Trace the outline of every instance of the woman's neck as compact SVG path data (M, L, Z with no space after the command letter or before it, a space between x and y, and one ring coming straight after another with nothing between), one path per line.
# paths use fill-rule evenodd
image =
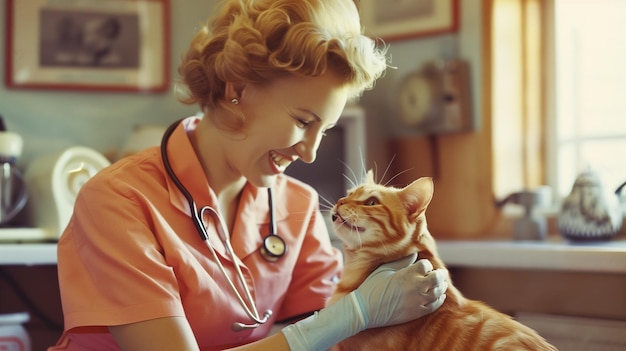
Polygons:
M192 132L191 130L189 137L190 141L203 169L206 178L217 199L220 213L226 221L230 232L234 223L235 214L239 203L240 195L246 183L246 179L238 173L233 171L228 162L223 145L221 140L225 137L211 124L210 118L204 117Z

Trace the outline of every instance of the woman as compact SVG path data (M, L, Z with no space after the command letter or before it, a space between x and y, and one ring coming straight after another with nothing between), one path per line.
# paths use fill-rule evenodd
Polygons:
M49 350L263 350L322 350L366 328L399 323L430 313L443 304L446 271L433 271L425 259L411 265L415 257L381 267L356 291L326 309L324 304L342 267L340 254L330 244L314 189L282 173L293 161L313 162L324 133L336 123L347 101L373 85L386 68L385 54L361 33L357 9L351 0L228 0L222 3L215 19L195 36L179 70L190 94L183 102L199 104L204 116L186 118L168 130L160 148L152 148L120 160L91 179L77 196L75 212L59 243L59 274L66 329L58 345ZM269 335L272 324L288 321L297 321L274 334ZM263 246L267 236L270 246Z

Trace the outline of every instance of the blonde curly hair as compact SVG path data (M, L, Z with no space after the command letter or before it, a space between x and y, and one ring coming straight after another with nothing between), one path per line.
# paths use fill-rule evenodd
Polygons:
M352 0L222 0L219 5L219 12L194 37L178 68L179 73L187 89L187 96L180 99L185 104L199 104L203 111L217 107L222 107L236 113L229 102L225 100L225 82L262 84L291 74L312 77L321 75L329 69L343 77L352 97L359 96L363 91L371 88L387 67L386 47L378 47L375 41L363 34L357 7ZM244 122L242 115L239 121L220 121L233 130L240 128Z

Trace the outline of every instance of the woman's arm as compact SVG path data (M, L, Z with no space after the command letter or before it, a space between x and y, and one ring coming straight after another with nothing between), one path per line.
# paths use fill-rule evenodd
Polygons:
M166 317L134 323L116 326L110 326L109 330L122 350L127 351L135 351L146 350L159 351L164 350L195 351L199 351L199 348L188 321L183 317Z
M354 291L309 317L287 326L281 332L247 345L231 349L243 351L265 350L284 351L309 351L326 350L335 344L365 329L401 323L421 317L434 311L442 305L445 298L447 271L440 269L434 270L429 261L421 260L411 265L417 255L386 264L377 269ZM199 349L190 326L184 317L168 317L108 328L123 351L161 350L198 351Z
M142 351L146 350L157 351L169 351L173 350L182 351L198 351L199 349L196 340L188 323L184 317L166 317L124 325L108 327L111 333L122 350L127 351ZM285 351L290 350L286 340L282 333L277 333L268 337L253 343L231 349L229 350L246 351L264 350Z
M154 319L147 321L109 327L111 333L122 350L127 351L143 351L147 350L156 351L169 351L173 350L182 351L196 351L200 350L187 320L183 317L167 317ZM234 348L229 350L247 351L264 350L289 351L289 346L285 337L282 333L277 333L262 340L246 345Z

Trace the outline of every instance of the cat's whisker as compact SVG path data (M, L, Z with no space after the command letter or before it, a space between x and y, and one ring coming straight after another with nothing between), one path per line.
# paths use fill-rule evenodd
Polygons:
M360 250L363 246L362 239L358 232L354 229L353 228L354 236L355 234L358 240L358 249Z
M356 182L348 177L347 175L343 174L343 177L347 180L350 185L351 188L353 188L357 186L358 185L357 182Z
M320 205L323 206L330 208L332 208L333 207L335 202L334 202L320 194L319 195L320 200Z
M360 175L355 179L358 183L360 179L364 179L364 178L366 171L365 158L363 154L363 150L359 148L360 159L361 163L361 169L362 171Z
M332 206L321 204L320 205L320 211L324 213L330 213L332 209Z
M392 157L392 158L385 169L385 170L382 176L378 182L382 183L391 167L391 165L393 162L396 156L395 153Z
M330 215L332 210L332 208L323 208L325 209L320 209L320 212L324 215Z
M350 165L343 161L340 161L349 172L353 178L351 178L343 172L343 177L347 180L351 187L356 187L360 182L358 177L350 166Z
M402 171L401 171L388 180L384 185L384 186L388 186L389 184L389 183L402 174L412 170L415 168L409 168Z

